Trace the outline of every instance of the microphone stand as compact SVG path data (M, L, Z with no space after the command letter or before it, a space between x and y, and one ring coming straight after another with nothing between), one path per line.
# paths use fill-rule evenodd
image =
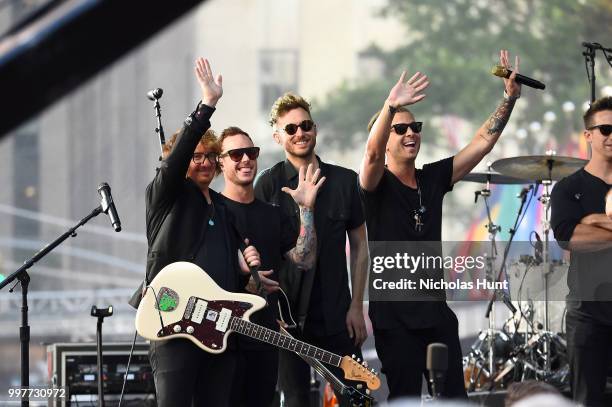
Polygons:
M13 292L15 287L20 283L22 294L21 321L21 325L19 329L19 334L21 346L21 387L25 388L29 387L29 355L30 327L28 324L28 307L27 296L30 277L27 271L36 263L63 242L70 237L77 237L76 229L86 223L92 218L103 212L101 204L73 227L43 248L27 261L17 270L0 282L0 290L15 280L19 280L8 291ZM29 406L29 398L27 392L22 396L21 405L25 407Z
M154 131L159 135L160 150L160 154L159 161L161 161L163 156L163 148L165 144L165 137L163 128L161 120L161 110L159 102L159 98L154 98L154 106L155 114L157 122L157 126Z

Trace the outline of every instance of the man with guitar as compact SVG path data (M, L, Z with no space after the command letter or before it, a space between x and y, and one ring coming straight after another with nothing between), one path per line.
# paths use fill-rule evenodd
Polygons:
M319 179L320 170L313 171L311 166L299 169L302 175L296 189L285 189L299 208L300 218L300 230L297 237L288 226L289 219L282 217L280 209L255 198L253 184L257 170L257 158L259 154L259 147L255 147L249 135L238 127L230 127L222 131L218 141L222 151L219 157L219 164L224 176L225 186L222 193L226 207L231 214L239 236L248 238L249 242L257 247L261 257L261 267L260 278L267 292L267 307L253 316L253 322L278 332L277 292L278 288L278 273L285 257L301 268L307 270L312 268L316 258L316 237L313 214L316 196L325 178ZM272 402L276 391L278 363L278 349L267 344L247 337L239 337L238 342L238 361L233 389L233 406L269 407ZM254 283L251 276L248 286L253 287Z
M201 89L201 101L196 109L185 121L183 126L174 139L153 180L146 189L146 224L148 247L145 288L137 292L129 303L136 307L145 295L153 295L157 300L159 319L163 320L162 313L181 301L173 290L148 293L153 289L149 284L163 267L173 262L184 261L194 263L207 272L217 284L227 291L238 291L242 276L250 273L247 265L254 267L259 265L259 253L250 245L242 253L238 250L242 245L233 231L227 210L220 195L208 187L218 170L217 158L220 151L216 138L210 130L210 118L223 92L221 75L214 78L208 60L199 57L196 61L195 74ZM228 351L218 355L204 352L192 342L183 338L170 341L151 342L150 359L156 387L157 405L161 407L199 405L230 406L228 384L232 382L235 373L236 355L231 342Z

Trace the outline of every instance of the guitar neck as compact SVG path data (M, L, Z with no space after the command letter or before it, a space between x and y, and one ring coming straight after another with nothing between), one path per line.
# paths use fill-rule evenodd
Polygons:
M229 327L234 331L244 335L270 344L317 360L331 365L339 367L342 359L340 356L283 334L243 319L236 317L232 317Z

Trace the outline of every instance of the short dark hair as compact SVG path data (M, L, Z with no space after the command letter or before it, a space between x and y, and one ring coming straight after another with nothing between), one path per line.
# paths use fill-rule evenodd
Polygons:
M558 389L547 383L541 381L531 380L520 382L515 382L510 385L504 401L505 407L510 407L519 401L531 396L542 394L550 394L561 395Z
M243 135L247 137L252 143L253 141L251 137L250 137L248 133L236 126L230 126L222 131L218 139L218 142L221 149L222 149L223 143L224 140L229 137L237 135Z
M584 114L583 118L586 130L594 125L593 118L595 114L601 111L612 110L612 96L603 97L598 99L591 103L590 107Z
M367 126L367 130L369 134L375 122L378 118L382 110L380 110L374 114L370 120ZM403 106L402 106L398 108L397 107L396 112L405 112L410 113L414 118L414 115L410 110Z

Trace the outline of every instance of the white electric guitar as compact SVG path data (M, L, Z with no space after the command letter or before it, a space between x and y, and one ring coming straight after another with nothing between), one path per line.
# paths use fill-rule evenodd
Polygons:
M264 299L256 295L227 292L221 288L197 265L187 262L175 262L164 267L150 283L137 311L135 324L138 332L144 338L155 341L177 338L187 338L204 350L211 353L222 353L226 348L228 335L233 331L322 362L342 369L346 379L364 382L370 390L377 390L380 386L380 380L376 373L369 370L350 357L337 355L249 321L250 315L267 305Z

